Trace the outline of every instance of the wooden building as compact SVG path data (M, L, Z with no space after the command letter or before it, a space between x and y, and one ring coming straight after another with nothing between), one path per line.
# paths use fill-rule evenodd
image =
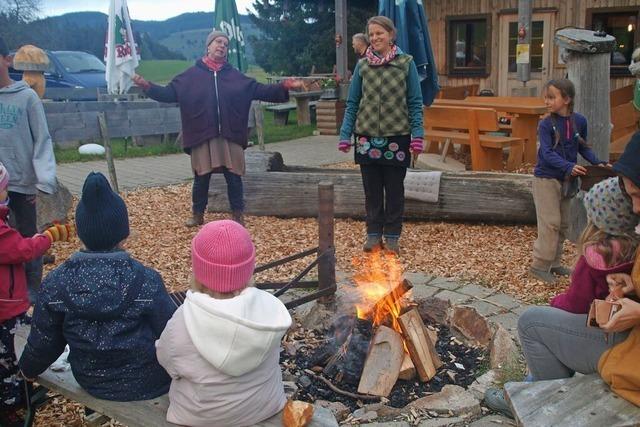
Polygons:
M523 85L517 80L516 67L516 46L518 35L517 10L518 0L423 0L429 23L429 29L441 86L455 86L479 84L480 89L491 89L496 96L507 96L511 94L511 88ZM612 90L631 84L634 80L627 69L635 46L640 46L640 33L637 28L640 23L640 0L532 0L533 7L530 56L531 64L531 81L526 84L538 87L538 93L547 80L566 76L566 71L553 41L555 30L569 26L593 29L601 29L616 37L616 49L612 54L610 77Z

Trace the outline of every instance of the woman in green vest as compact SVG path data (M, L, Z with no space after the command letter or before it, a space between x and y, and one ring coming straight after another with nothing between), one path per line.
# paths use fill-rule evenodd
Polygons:
M383 247L398 254L404 207L404 179L413 153L420 153L423 149L423 124L422 97L417 69L412 57L402 52L395 44L396 31L393 22L385 16L376 16L368 19L367 28L370 44L364 56L356 65L350 87L345 114L340 133L339 150L346 153L355 145L355 162L360 165L365 195L367 236L363 250L368 251Z

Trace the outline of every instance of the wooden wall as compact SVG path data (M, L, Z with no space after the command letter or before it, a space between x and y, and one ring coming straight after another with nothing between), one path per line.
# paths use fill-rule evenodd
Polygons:
M424 7L427 15L432 45L439 74L439 81L441 86L455 86L471 84L480 84L480 89L490 88L497 93L499 57L498 53L499 39L500 15L507 13L517 13L518 0L423 0ZM448 16L491 14L491 48L489 68L491 74L487 77L451 77L447 76L446 27L446 20ZM585 27L586 11L590 8L633 7L640 7L640 0L533 0L534 13L538 10L552 10L555 15L555 25L553 30L567 26ZM611 90L631 84L635 80L631 77L611 77ZM565 69L554 61L550 77L558 78L565 76Z

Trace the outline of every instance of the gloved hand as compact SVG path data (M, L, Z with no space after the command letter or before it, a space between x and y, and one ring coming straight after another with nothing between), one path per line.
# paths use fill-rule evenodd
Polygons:
M344 153L348 153L350 151L351 147L351 142L347 140L341 140L338 144L338 150Z
M75 230L73 226L68 224L55 224L47 229L42 233L49 238L52 243L59 241L68 242L75 233Z
M419 137L413 137L410 143L410 150L412 154L416 155L422 153L424 149L424 145L423 138Z

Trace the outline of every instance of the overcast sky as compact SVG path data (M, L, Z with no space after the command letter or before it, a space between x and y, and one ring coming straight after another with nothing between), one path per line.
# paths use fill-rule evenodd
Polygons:
M130 13L132 19L143 20L164 20L170 17L176 16L186 12L196 12L201 11L212 12L214 9L215 0L127 0ZM107 14L110 0L42 0L42 14L45 16L55 16L71 12L86 11L97 11ZM253 0L236 0L237 9L240 14L246 14L248 7L250 10Z

